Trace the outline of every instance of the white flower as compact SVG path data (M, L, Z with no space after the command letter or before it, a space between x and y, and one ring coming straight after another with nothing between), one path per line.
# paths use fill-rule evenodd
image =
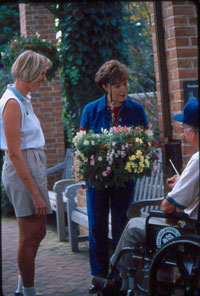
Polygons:
M103 128L101 128L101 132L104 134L108 134L108 130Z
M98 160L101 161L104 159L100 156L98 156Z
M87 159L84 155L80 150L76 150L75 153L75 157L81 159L81 161L86 163L87 161Z
M151 138L153 137L153 133L151 129L150 131L149 129L144 132Z
M86 135L86 131L80 131L78 132L77 133L75 137L74 137L72 141L75 146L77 145L81 138L85 135Z

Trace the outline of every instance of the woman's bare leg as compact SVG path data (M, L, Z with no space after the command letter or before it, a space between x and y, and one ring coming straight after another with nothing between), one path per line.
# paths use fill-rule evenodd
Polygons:
M46 216L41 216L31 215L33 216L23 217L17 218L19 229L19 238L18 253L17 257L18 261L19 272L22 278L22 282L24 287L30 287L34 286L35 261L35 259L40 243L45 236L46 232Z

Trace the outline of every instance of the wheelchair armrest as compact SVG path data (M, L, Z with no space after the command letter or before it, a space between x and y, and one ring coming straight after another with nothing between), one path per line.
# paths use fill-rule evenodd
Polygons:
M188 215L185 213L174 212L172 213L166 213L162 211L150 211L148 218L155 217L170 219L182 220L186 220L189 219Z
M160 206L160 205L164 198L158 198L154 199L150 199L148 200L146 199L134 202L135 203L131 204L127 211L127 215L128 219L141 216L141 209L147 206Z

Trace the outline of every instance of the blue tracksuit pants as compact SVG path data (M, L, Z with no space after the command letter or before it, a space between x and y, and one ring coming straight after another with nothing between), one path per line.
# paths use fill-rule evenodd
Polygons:
M89 227L89 252L91 272L92 275L105 276L107 275L109 267L109 261L110 253L109 249L108 228L108 224L109 208L111 209L112 235L112 248L111 253L115 250L120 237L127 222L126 212L132 200L134 189L134 182L126 183L126 187L121 187L117 189L113 188L104 189L103 191L97 190L93 187L89 187L87 193L87 204Z

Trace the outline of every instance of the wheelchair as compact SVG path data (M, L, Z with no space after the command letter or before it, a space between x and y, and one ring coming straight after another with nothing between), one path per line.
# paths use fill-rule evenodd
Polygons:
M126 290L123 295L130 296L138 296L142 295L155 296L195 296L200 295L200 224L199 220L190 219L185 213L177 213L167 214L161 211L151 211L146 220L146 243L137 245L131 248L125 248L121 250L115 263L112 267L107 279L98 291L98 296L111 295L116 296L120 295L120 289L109 292L106 287L113 272L122 268L126 272L128 280L128 285ZM161 219L170 219L172 223L168 224L151 222L152 218ZM128 256L130 264L124 264L122 260L123 256ZM129 213L129 218L134 215Z

